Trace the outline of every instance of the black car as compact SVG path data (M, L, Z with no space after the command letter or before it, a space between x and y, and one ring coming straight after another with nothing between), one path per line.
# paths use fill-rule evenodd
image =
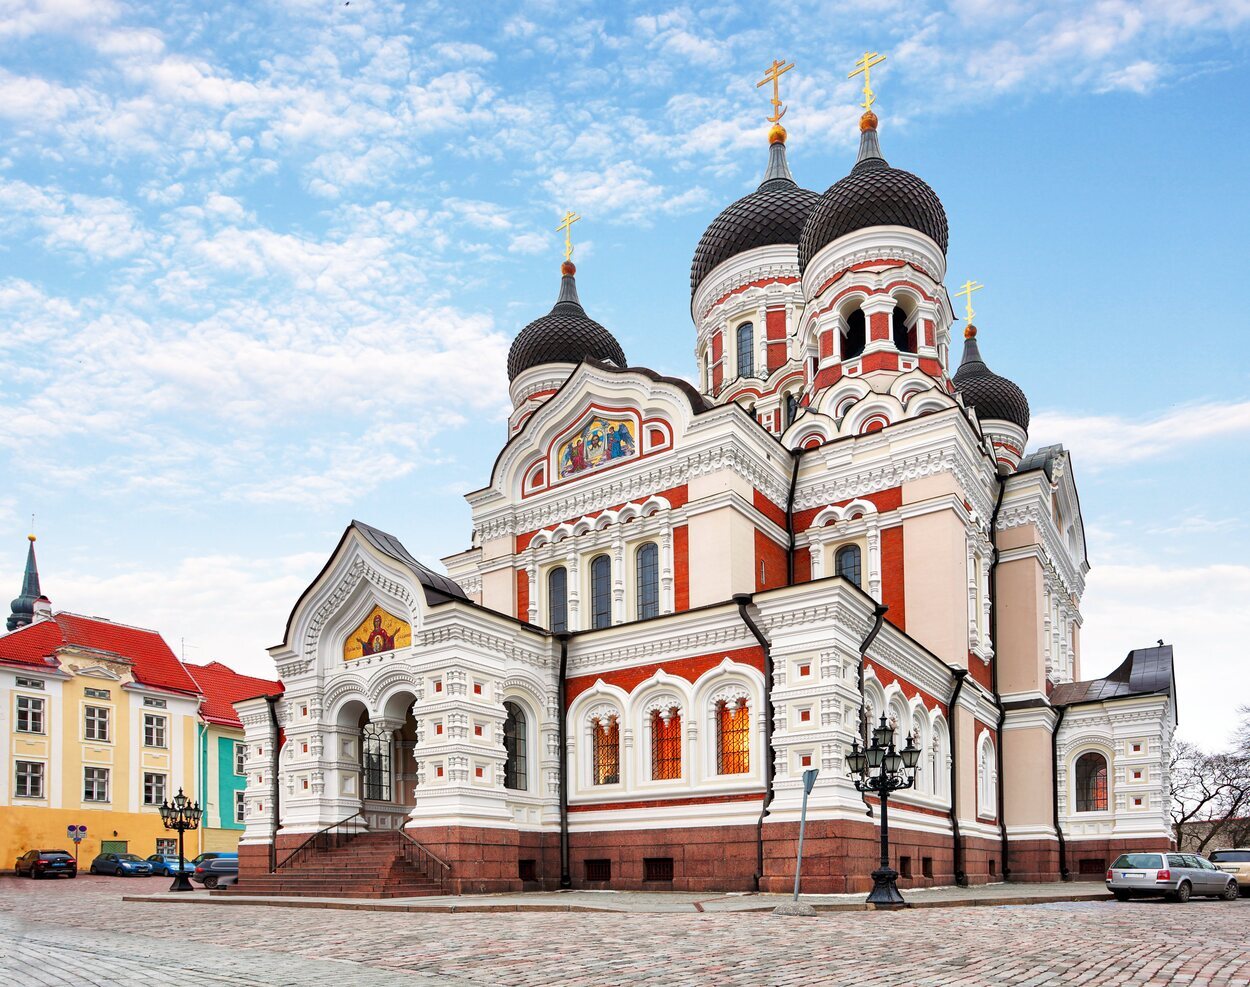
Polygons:
M190 876L191 881L202 884L206 889L214 889L221 885L233 884L237 880L238 870L238 860L237 855L225 856L224 855L204 860L195 867L194 871Z
M24 875L34 878L49 876L65 876L71 878L76 877L77 865L74 857L64 850L44 849L29 851L16 859L15 872L18 877Z

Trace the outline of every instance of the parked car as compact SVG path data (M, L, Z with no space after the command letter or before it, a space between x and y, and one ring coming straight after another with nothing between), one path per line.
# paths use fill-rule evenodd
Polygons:
M1218 869L1215 865L1198 855L1163 851L1121 854L1106 872L1106 885L1120 902L1139 896L1164 896L1173 901L1186 902L1192 895L1221 897L1227 900L1235 900L1239 893L1237 880L1233 875Z
M1207 859L1222 871L1233 874L1237 881L1242 894L1250 894L1250 849L1238 849L1213 850Z
M94 858L89 868L90 874L112 874L116 876L152 876L152 865L138 855L131 853L101 853Z
M152 865L152 876L175 876L181 871L190 874L194 869L194 863L190 860L183 860L180 865L180 859L177 855L159 854L153 854L147 858L147 862Z
M77 872L77 864L73 856L64 850L47 849L43 850L31 850L16 859L15 872L17 876L26 875L33 879L48 876L63 876L74 878Z
M237 854L227 856L223 855L205 860L198 864L190 877L193 882L202 884L207 890L235 883L238 875L238 861Z
M188 862L194 867L207 860L225 857L237 858L237 852L206 852L198 854Z

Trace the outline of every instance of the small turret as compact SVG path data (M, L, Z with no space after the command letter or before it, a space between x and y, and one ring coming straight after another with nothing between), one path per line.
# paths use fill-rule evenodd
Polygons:
M26 565L20 594L11 603L11 613L6 622L7 629L11 632L32 623L34 619L35 607L39 600L44 599L41 591L34 546L37 537L32 533L28 537L29 544Z

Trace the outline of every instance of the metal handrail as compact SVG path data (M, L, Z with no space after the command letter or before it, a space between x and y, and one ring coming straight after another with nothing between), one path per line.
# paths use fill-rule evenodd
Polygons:
M358 810L350 816L326 827L311 836L276 865L275 871L281 869L289 864L297 857L311 849L322 850L328 850L340 845L340 837L343 842L358 834L354 832L338 832L339 828L358 819L367 826L367 822L363 818L363 808Z
M405 858L422 874L429 879L438 880L441 890L445 893L447 889L447 883L451 870L451 866L409 835L402 828L397 831L400 837L400 846ZM430 872L437 868L438 876L436 877Z

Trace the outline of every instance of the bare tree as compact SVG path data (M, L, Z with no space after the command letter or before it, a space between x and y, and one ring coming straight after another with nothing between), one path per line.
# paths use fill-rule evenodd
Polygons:
M1184 740L1174 743L1170 772L1173 795L1172 820L1178 845L1186 835L1186 847L1202 854L1212 843L1224 846L1246 846L1250 841L1250 707L1241 707L1241 717L1230 750L1211 754Z

